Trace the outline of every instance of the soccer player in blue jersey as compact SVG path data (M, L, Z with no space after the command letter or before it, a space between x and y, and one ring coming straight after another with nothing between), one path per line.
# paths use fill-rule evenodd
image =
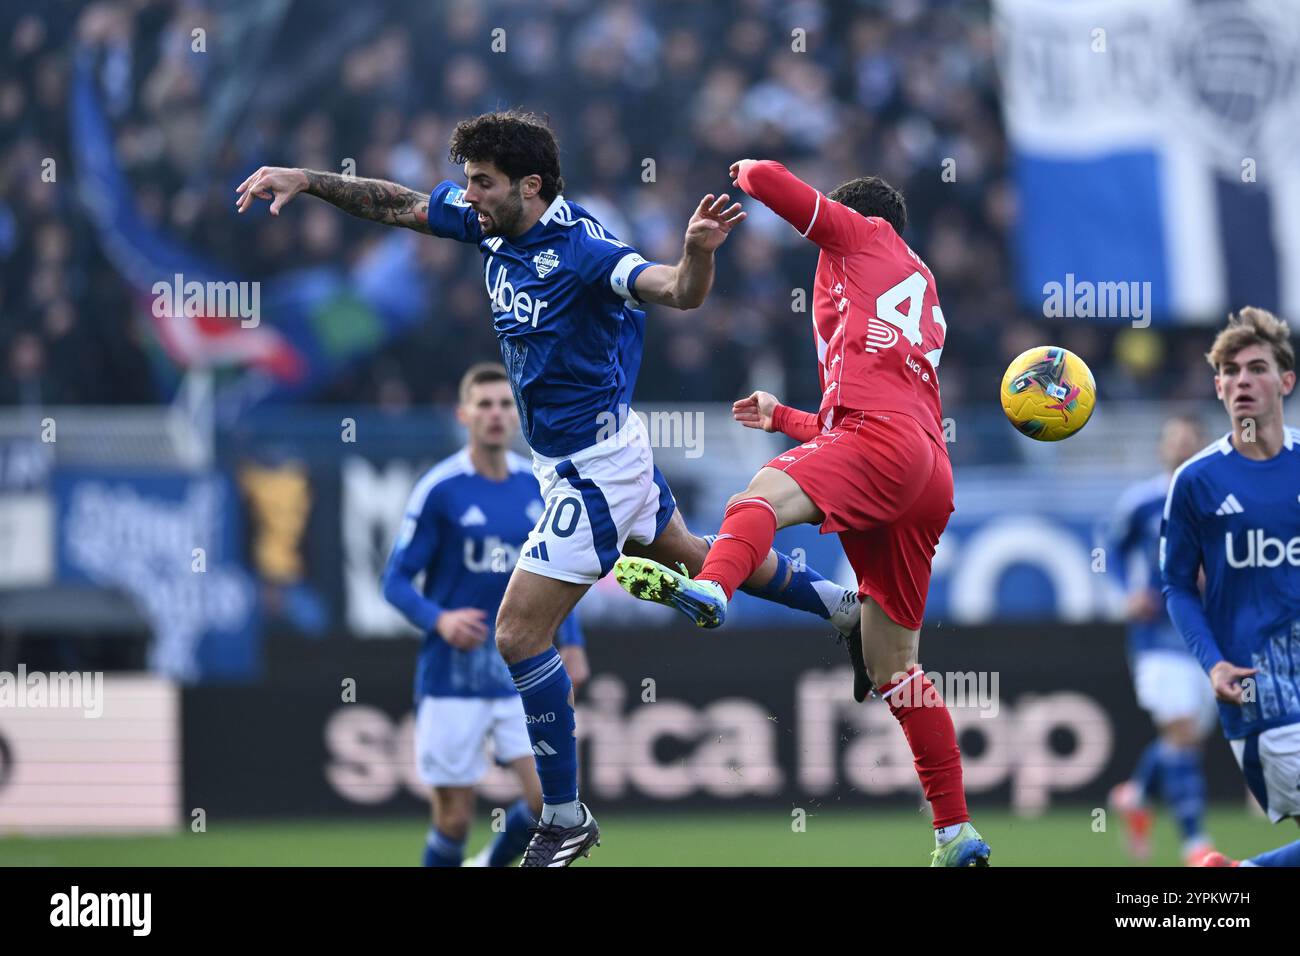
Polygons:
M417 773L431 790L432 822L424 853L425 866L460 866L474 808L474 787L487 769L483 744L491 737L495 759L515 772L524 796L507 810L504 829L471 863L488 866L509 866L525 849L541 807L542 795L522 703L493 638L493 623L521 547L543 510L540 493L528 461L508 450L518 430L518 418L505 369L497 363L481 363L470 368L461 379L457 415L469 434L466 447L429 470L415 486L383 576L384 597L425 635L415 675ZM587 669L577 617L571 614L560 627L557 642L576 685Z
M1158 559L1160 529L1172 472L1205 444L1199 424L1192 417L1180 416L1166 420L1161 432L1159 454L1165 470L1128 489L1120 498L1108 535L1108 549L1114 562L1112 568L1123 575L1126 584L1128 628L1128 654L1138 702L1152 717L1158 737L1145 748L1130 778L1111 790L1111 804L1124 820L1130 852L1141 860L1149 856L1153 818L1152 799L1160 796L1174 815L1183 837L1182 858L1193 866L1213 847L1202 827L1206 788L1201 766L1201 747L1216 719L1215 700L1200 667L1165 611Z
M685 310L701 306L713 282L715 251L746 214L726 196L705 195L688 222L681 259L674 265L651 263L605 229L588 210L563 197L558 145L551 130L533 114L512 111L486 114L459 122L451 137L450 158L464 167L466 185L444 181L427 194L392 183L308 170L262 167L236 188L241 213L257 198L271 200L271 214L304 191L359 217L476 245L483 258L483 277L501 350L546 507L514 570L497 618L496 640L523 700L544 797L541 822L524 857L523 866L568 866L598 843L599 828L577 793L577 754L570 678L552 641L557 629L589 587L611 570L620 552L699 572L709 543L689 532L653 459L646 430L630 405L641 360L647 302ZM829 619L848 647L858 685L870 686L862 663L858 590L833 583L773 550L743 586L748 592Z
M1300 431L1284 425L1283 402L1296 385L1295 358L1287 326L1266 310L1248 307L1231 316L1206 357L1215 371L1215 389L1231 420L1232 431L1188 460L1173 475L1165 505L1159 554L1170 617L1210 678L1223 729L1254 796L1273 822L1300 817ZM1300 841L1246 860L1239 865L1300 866ZM1220 854L1211 852L1201 865L1237 865ZM1198 589L1198 572L1204 570L1204 595Z

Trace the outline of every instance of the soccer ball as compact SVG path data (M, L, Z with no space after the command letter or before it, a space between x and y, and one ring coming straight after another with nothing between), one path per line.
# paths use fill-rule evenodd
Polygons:
M1077 355L1061 347L1043 346L1026 350L1011 362L1002 380L1000 396L1003 410L1010 422L1023 434L1038 441L1059 441L1077 432L1089 421L1095 405L1095 382L1089 368Z

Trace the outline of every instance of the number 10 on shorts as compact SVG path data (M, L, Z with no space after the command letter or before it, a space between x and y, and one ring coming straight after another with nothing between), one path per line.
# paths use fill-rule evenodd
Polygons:
M538 535L545 536L549 531L559 538L568 538L575 532L581 516L582 508L580 498L566 497L551 498L535 530Z

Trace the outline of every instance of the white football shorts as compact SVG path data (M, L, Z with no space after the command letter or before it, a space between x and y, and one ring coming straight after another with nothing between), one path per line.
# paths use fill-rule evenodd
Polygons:
M533 453L533 472L540 485L545 510L523 546L517 566L538 575L574 583L593 584L610 571L628 539L647 545L655 540L670 520L676 504L665 480L654 464L649 439L642 419L629 412L617 433L566 458L550 458Z
M415 733L416 764L420 779L430 787L467 787L476 785L488 770L487 746L489 742L496 761L504 764L533 754L521 698L517 694L506 697L486 698L458 697L422 697L417 710Z
M1203 733L1207 733L1217 724L1218 716L1214 694L1208 677L1193 655L1172 650L1156 649L1138 652L1134 657L1133 670L1136 695L1139 705L1149 713L1156 724L1165 724L1177 719L1192 718Z
M1300 724L1291 724L1273 728L1229 742L1250 789L1272 822L1277 823L1289 816L1300 818Z

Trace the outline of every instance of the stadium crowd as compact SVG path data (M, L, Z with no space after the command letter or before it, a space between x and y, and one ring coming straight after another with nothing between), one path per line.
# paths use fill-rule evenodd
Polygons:
M0 14L7 48L0 69L0 356L0 403L20 404L150 402L167 398L153 372L161 358L150 323L106 257L85 215L70 154L68 108L72 50L90 54L116 133L117 152L144 216L182 241L258 279L308 264L345 263L360 255L386 232L309 199L279 217L234 215L234 186L260 164L343 170L422 188L461 174L446 159L447 136L459 117L518 105L548 115L561 143L566 191L649 258L674 262L689 212L704 192L728 190L727 165L740 157L776 158L825 191L853 176L876 172L905 191L912 220L907 237L937 276L949 331L941 366L945 403L988 400L1008 357L1050 338L1088 357L1106 396L1206 397L1202 335L1081 325L1055 326L1015 302L1012 281L1015 205L999 108L988 4L963 0L735 0L725 3L564 0L414 2L106 0L88 5L58 4ZM652 311L638 393L639 402L730 400L750 387L765 387L797 406L814 407L819 399L807 313L796 313L795 289L808 289L817 251L751 201L751 218L720 254L716 291L698 312ZM475 249L413 237L427 285L428 320L342 374L313 396L320 401L368 401L394 409L453 398L458 373L469 361L496 355ZM204 52L195 52L194 28L204 29Z

